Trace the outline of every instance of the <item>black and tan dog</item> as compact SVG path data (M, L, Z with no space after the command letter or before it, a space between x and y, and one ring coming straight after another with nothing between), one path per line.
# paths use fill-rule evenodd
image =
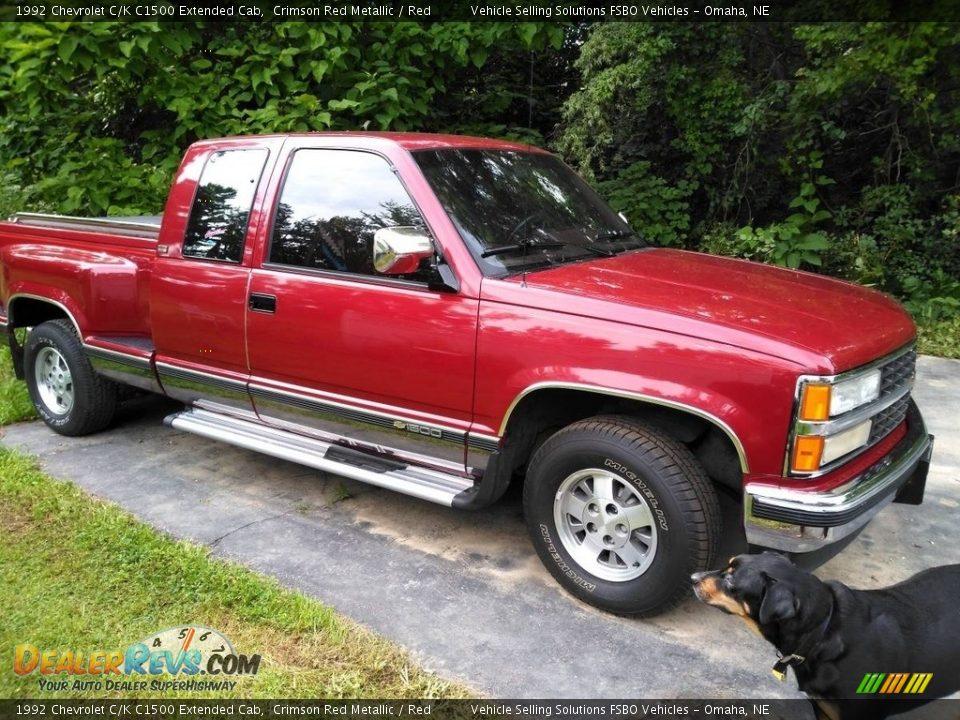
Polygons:
M960 564L926 570L899 584L881 590L854 590L836 581L823 582L792 564L785 556L770 551L761 554L734 556L726 569L692 575L695 593L701 601L742 618L777 649L780 659L773 671L782 678L788 666L793 668L800 690L810 696L818 720L879 720L960 690ZM926 682L921 694L901 692L912 679L914 691ZM960 703L953 710L960 718ZM876 674L876 681L866 677Z

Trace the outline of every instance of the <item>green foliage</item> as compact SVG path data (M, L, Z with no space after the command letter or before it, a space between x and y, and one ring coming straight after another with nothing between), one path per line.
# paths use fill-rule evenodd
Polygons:
M931 213L917 210L918 195L915 189L903 184L870 187L856 206L842 208L836 213L843 226L852 228L827 261L826 269L830 272L868 284L875 284L899 295L919 321L935 321L958 313L960 295L960 196L955 194L944 196Z
M720 24L606 24L593 27L575 64L583 79L566 103L558 143L571 161L592 177L641 232L654 241L824 272L878 287L903 297L918 318L948 317L955 309L955 282L960 275L960 219L956 190L960 166L960 43L953 27L938 23Z
M25 383L15 377L9 348L5 345L0 348L0 427L36 417Z
M480 111L448 118L462 73L477 73L494 61L503 65L556 51L564 42L563 26L538 24L400 23L10 23L0 28L0 154L7 172L16 173L28 207L47 206L62 212L84 214L130 214L159 212L172 175L185 147L195 139L240 134L338 129L403 130L441 129L438 120L453 124L470 123L483 132L492 115ZM496 92L503 87L477 76L470 89L481 98L499 97L494 117L503 117L521 102L528 83L518 82L511 93ZM500 134L540 138L541 130L521 126L521 109L514 124L499 123ZM539 127L550 127L542 116Z
M25 192L20 184L20 179L18 175L12 172L0 172L0 218L4 219L16 212L25 208L26 204Z
M934 322L960 315L960 281L937 268L928 280L915 276L908 276L904 281L904 292L907 298L905 305L920 321Z
M606 182L622 196L661 197L671 202L682 201L686 207L672 206L671 231L687 235L699 236L710 222L727 219L732 194L752 164L756 150L754 140L767 107L781 93L777 85L764 86L744 71L753 26L673 23L598 24L589 35L576 62L583 81L566 103L558 147L587 175ZM663 224L662 213L654 213L650 230L630 214L639 229L653 236L661 234L655 226ZM661 183L663 190L651 193L652 183ZM678 211L688 215L682 220L675 216Z
M778 265L796 269L803 265L822 266L821 253L830 247L830 241L825 233L817 229L816 225L832 217L830 212L820 209L821 200L817 197L814 183L806 182L801 186L800 193L789 203L789 208L798 210L782 221L762 228L743 227L738 234L738 238L744 247L754 251L763 259ZM829 184L829 179L821 176L818 180L820 185Z
M616 211L624 212L634 226L642 228L646 237L656 243L666 246L682 246L689 230L690 220L688 199L695 188L695 183L682 179L672 186L666 179L651 173L649 162L639 160L616 174L616 178L598 183L598 189Z
M938 321L920 321L918 325L918 352L950 358L960 359L960 314L951 318Z

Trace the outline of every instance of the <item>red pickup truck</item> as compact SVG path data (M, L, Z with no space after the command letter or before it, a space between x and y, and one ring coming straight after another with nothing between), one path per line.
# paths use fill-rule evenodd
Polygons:
M622 614L652 614L686 594L689 575L712 565L720 536L719 491L739 499L747 542L794 553L810 553L849 539L890 501L921 502L932 443L912 397L915 326L899 305L879 292L812 274L648 245L558 158L534 147L486 139L421 134L325 133L209 140L188 148L161 218L90 219L21 213L0 225L0 323L40 417L56 432L75 436L107 427L126 386L171 396L187 406L166 420L173 427L453 507L479 508L498 500L513 479L523 483L523 503L532 542L549 571L572 595Z

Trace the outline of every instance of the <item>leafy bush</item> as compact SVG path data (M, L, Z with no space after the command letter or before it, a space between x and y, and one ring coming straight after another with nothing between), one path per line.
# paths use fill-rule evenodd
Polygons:
M642 228L646 238L664 246L683 246L689 230L690 220L688 200L696 185L689 181L681 180L673 185L663 178L652 173L649 161L639 161L622 170L612 179L599 183L598 189L617 211L624 212L634 226Z
M819 267L822 263L821 253L830 247L830 242L826 234L816 227L831 216L830 212L820 209L821 200L816 196L815 184L807 182L802 185L799 195L790 202L789 207L798 210L781 222L757 229L747 226L740 230L738 237L744 246L758 250L761 258L778 265L798 269L803 264ZM826 184L829 179L821 178L820 184Z
M531 84L519 79L513 93L497 92L496 84L480 76L460 91L461 76L495 62L509 67L513 58L542 58L550 51L563 57L564 26L539 24L399 23L320 23L173 22L167 23L9 23L0 27L0 154L7 172L14 173L29 206L47 205L63 212L83 214L128 214L158 212L185 146L196 139L241 134L339 129L430 130L471 122L479 129L495 127L490 114L472 107L451 118L449 112L468 91L480 97L498 97L498 117L525 103L520 96ZM540 130L502 124L502 133L543 137ZM543 73L562 72L546 63ZM537 118L544 128L553 122ZM564 94L554 93L556 104Z
M930 322L921 320L918 325L918 352L952 358L960 359L960 314L949 319Z
M663 24L606 24L593 27L575 64L583 78L565 106L558 144L572 162L594 178L640 232L658 242L823 272L878 287L901 296L918 319L947 317L955 312L956 282L960 274L960 201L956 192L960 153L960 42L950 26L934 23L804 24Z
M16 212L23 209L26 205L24 189L19 185L19 178L16 174L9 172L0 172L0 218L4 219Z

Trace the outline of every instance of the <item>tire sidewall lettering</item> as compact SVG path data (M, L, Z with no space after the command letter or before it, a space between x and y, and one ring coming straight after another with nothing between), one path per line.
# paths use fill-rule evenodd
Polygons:
M669 524L665 513L662 509L660 500L656 494L643 479L620 461L610 458L605 458L603 463L605 467L613 470L631 483L644 495L644 499L650 507L652 513L657 520L659 531L669 532Z
M596 590L596 584L587 580L578 574L563 558L558 551L557 547L552 538L550 528L544 523L539 524L541 535L547 551L558 567L566 576L581 588L591 593Z
M583 466L601 466L636 488L642 495L656 521L657 531L660 535L661 545L651 567L642 577L657 573L656 568L664 562L662 544L669 544L670 525L660 497L643 477L629 467L622 461L607 455L598 455L591 461L584 457ZM610 584L591 575L587 569L581 567L553 537L552 533L555 529L551 523L539 522L537 535L548 555L560 572L581 590L592 594L596 592L598 582L604 585ZM638 582L639 578L630 582Z

